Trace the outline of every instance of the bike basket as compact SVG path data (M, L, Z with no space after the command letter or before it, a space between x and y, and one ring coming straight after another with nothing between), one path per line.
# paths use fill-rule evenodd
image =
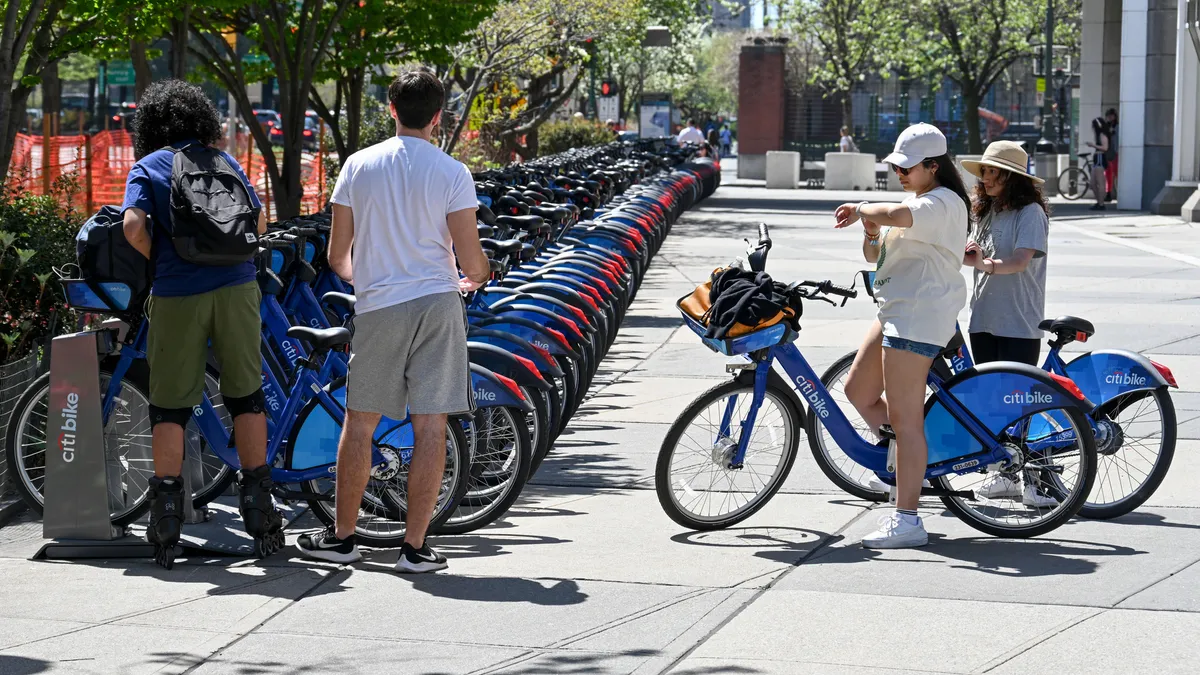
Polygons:
M86 280L78 279L63 279L61 281L68 306L74 309L83 310L119 312L127 311L133 299L133 294L131 289L127 284L119 282L99 282L95 284L107 298L96 292Z
M699 336L702 342L713 351L726 355L738 355L752 352L794 340L798 335L784 322L779 322L756 330L750 333L733 338L719 339L705 337L707 330L705 326L681 310L681 314L689 328Z

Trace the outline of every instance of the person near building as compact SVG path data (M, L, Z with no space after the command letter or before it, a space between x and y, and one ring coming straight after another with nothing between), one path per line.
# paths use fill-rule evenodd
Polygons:
M872 430L890 423L897 442L897 507L876 531L862 540L864 548L904 548L925 545L929 540L917 510L927 462L927 447L924 430L924 403L926 396L926 378L934 359L955 334L957 316L967 299L966 283L960 271L970 225L970 199L948 151L946 137L935 126L921 123L903 130L892 153L883 160L896 172L904 190L915 193L900 203L847 203L835 210L836 228L844 228L861 221L863 229L863 253L867 261L877 263L874 294L879 304L878 318L872 323L851 367L845 387L846 395Z
M608 132L612 135L614 139L618 137L620 132L616 121L610 118L606 120L605 125Z
M980 160L963 160L963 168L980 179L974 189L972 209L977 225L965 250L962 264L975 270L969 329L972 357L976 364L998 361L1015 361L1037 367L1043 331L1037 326L1044 318L1046 287L1046 258L1049 226L1047 202L1041 188L1044 181L1028 173L1028 156L1018 143L998 140L987 147ZM1058 504L1038 484L1038 474L1024 471L1022 476L1000 472L991 475L976 493L988 499L1020 498L1025 506L1051 509Z
M685 128L680 131L677 137L677 141L681 144L690 143L701 143L705 142L705 135L698 129L695 119L689 119Z
M728 125L724 125L720 131L720 143L721 147L720 154L724 157L732 156L732 133Z
M150 420L155 476L149 480L150 520L146 537L156 548L156 559L163 551L173 550L179 536L183 514L183 485L184 429L202 399L210 343L220 369L219 387L226 410L231 414L240 466L240 506L246 531L254 538L279 535L283 520L272 502L270 468L266 465L267 423L261 381L261 344L260 293L253 259L226 265L202 264L185 259L175 245L172 176L177 161L205 161L207 168L224 175L236 196L247 240L266 232L266 218L257 194L234 157L214 149L221 137L221 115L199 87L175 79L152 83L140 98L134 117L134 153L138 159L126 178L123 231L130 244L153 263L153 282L147 310ZM189 227L204 210L196 204Z
M309 557L340 563L359 560L354 531L371 469L372 436L381 418L411 419L415 445L407 482L406 534L395 570L402 573L422 573L446 568L446 558L432 549L424 537L436 506L445 467L447 416L473 410L462 292L476 289L490 278L490 269L476 230L476 196L470 171L429 141L444 106L444 85L428 70L402 72L389 87L390 112L396 120L396 136L351 155L343 166L332 195L333 217L328 256L331 270L354 285L357 297L355 325L347 383L346 414L339 446L336 476L336 527L299 537L298 548Z
M717 152L720 145L719 136L717 131L715 128L709 130L707 135L706 142L709 150L712 154L713 159L719 161L721 155Z
M1106 210L1106 189L1105 172L1107 164L1107 153L1109 149L1109 129L1108 124L1102 116L1093 119L1091 123L1093 139L1085 144L1094 150L1091 166L1091 187L1096 197L1096 202L1089 210L1100 211Z
M1108 148L1105 154L1106 165L1105 170L1106 202L1112 202L1115 198L1116 183L1118 172L1118 150L1119 146L1118 131L1119 118L1116 109L1110 108L1105 115L1105 119L1109 127L1108 142Z
M852 137L849 127L843 126L840 130L841 135L839 145L840 152L849 153L858 153L858 148Z

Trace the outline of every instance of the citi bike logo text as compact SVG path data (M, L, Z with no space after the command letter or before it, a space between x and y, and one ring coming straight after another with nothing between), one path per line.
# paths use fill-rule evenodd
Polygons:
M267 404L274 411L278 412L281 408L282 404L277 393L273 387L269 386L265 373L262 377L263 390Z
M1123 385L1142 386L1146 384L1147 378L1132 372L1126 373L1118 370L1106 376L1105 381L1108 384Z
M294 345L290 341L284 340L281 344L283 350L289 361L294 362L298 357L298 353Z
M797 377L795 381L804 397L809 401L813 408L821 418L827 418L829 414L825 401L819 395L813 382L803 377Z
M1029 392L1015 391L1010 394L1004 396L1003 401L1006 404L1016 404L1020 405L1039 404L1047 404L1052 403L1052 396L1048 393L1033 391Z
M76 439L78 408L79 395L71 391L66 398L67 404L61 411L63 419L62 426L60 427L59 446L64 462L73 462Z
M482 389L474 389L474 396L476 401L492 402L496 401L496 394Z
M541 341L535 339L531 342L539 348L547 351L550 349L550 345Z

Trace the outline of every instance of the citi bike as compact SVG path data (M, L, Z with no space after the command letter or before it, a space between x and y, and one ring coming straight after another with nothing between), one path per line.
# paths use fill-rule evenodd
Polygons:
M705 327L684 313L685 323L715 352L743 358L729 366L735 377L701 395L675 420L661 447L656 468L656 488L661 507L674 522L695 530L721 529L745 520L765 506L784 483L796 459L802 429L812 436L822 426L846 455L888 484L895 485L895 438L876 444L859 434L795 344L798 334L784 321L736 338L719 340L704 337ZM1000 537L1032 537L1053 530L1073 516L1090 491L1096 468L1096 447L1086 412L1092 407L1070 379L1021 364L995 363L968 369L949 377L931 370L927 384L932 391L925 404L925 430L930 448L924 496L939 497L948 510L975 529ZM1061 498L1050 507L1032 507L980 498L972 489L980 480L997 471L1026 471L1039 477ZM794 298L835 303L829 296L842 297L842 304L858 292L826 281L803 281L788 287ZM759 226L759 244L747 252L750 269L762 272L771 243L765 224Z

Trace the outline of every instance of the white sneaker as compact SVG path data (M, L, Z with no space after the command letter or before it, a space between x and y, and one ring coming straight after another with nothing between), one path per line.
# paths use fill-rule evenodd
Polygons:
M1022 486L1021 482L1004 473L996 473L989 477L976 492L977 496L988 499L1013 498L1022 496Z
M1038 491L1034 485L1030 484L1026 484L1022 494L1022 504L1028 507L1041 508L1053 508L1059 505L1059 501L1051 497Z
M871 490L882 493L888 493L892 490L893 486L888 485L876 477L868 480L868 486ZM932 488L931 484L928 480L924 480L922 484L922 488Z
M893 511L890 515L881 516L878 521L880 528L863 539L861 543L864 548L879 549L889 549L910 548L922 546L928 544L928 536L923 526L923 523L919 517L916 524L910 524L897 513Z

